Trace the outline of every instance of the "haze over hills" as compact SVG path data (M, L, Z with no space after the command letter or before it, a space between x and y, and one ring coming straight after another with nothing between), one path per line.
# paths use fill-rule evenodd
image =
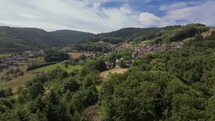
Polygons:
M52 47L63 46L76 43L82 39L87 38L93 36L93 34L91 33L82 32L70 30L61 30L50 32L45 31L41 29L33 28L24 28L6 27L0 27L0 45L1 51L11 51L22 50L26 50L43 49L47 47Z

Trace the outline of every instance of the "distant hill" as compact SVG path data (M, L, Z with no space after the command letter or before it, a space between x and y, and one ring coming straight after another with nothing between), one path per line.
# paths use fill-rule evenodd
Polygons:
M45 31L41 29L33 28L25 28L5 27L0 27L0 51L9 51L26 50L43 49L49 47L53 47L62 46L70 44L73 44L85 38L91 37L94 35L90 33L76 31L68 30L61 30L50 32Z
M118 44L126 42L135 41L143 41L147 40L160 39L164 42L164 41L168 42L179 41L183 39L191 37L198 33L201 33L207 31L209 27L206 26L202 24L187 24L189 25L181 26L177 25L158 28L126 28L115 31L109 33L105 33L99 34L90 39L91 42L101 41L112 44Z
M85 39L84 41L80 41L75 47L76 50L85 51L97 51L104 50L104 52L109 51L111 46L112 47L120 46L126 43L135 44L141 43L146 41L152 44L162 44L166 43L179 42L184 40L190 38L194 37L197 34L201 34L209 30L210 27L205 26L207 25L199 24L187 24L189 25L179 26L181 25L170 26L158 28L128 28L120 29L120 30L107 33L104 33L96 35L90 38Z
M107 52L118 46L121 46L127 44L138 44L146 42L150 44L162 44L166 43L179 42L193 37L197 34L201 34L205 33L206 35L211 27L201 24L190 24L182 26L177 25L158 28L124 28L116 31L94 35L90 33L74 31L70 30L61 30L50 32L45 31L41 29L31 28L22 28L4 27L0 27L0 51L8 51L27 50L42 49L52 47L56 47L63 46L71 44L75 44L73 49L81 51L88 51Z

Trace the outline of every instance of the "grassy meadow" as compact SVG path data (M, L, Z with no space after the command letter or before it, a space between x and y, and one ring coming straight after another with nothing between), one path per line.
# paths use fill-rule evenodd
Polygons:
M43 57L37 57L35 58L28 58L27 62L30 63L34 63L36 65L41 65L46 63Z
M16 92L17 88L24 85L26 82L31 80L36 76L33 74L27 73L26 72L24 76L21 76L10 81L0 81L0 89L5 89L10 87L11 89L12 87L12 91L15 92Z
M78 65L72 66L73 65L68 65L67 69L64 64L56 63L58 64L55 64L43 67L30 71L31 73L35 73L46 72L53 70L57 68L60 68L69 73L69 72L73 72L72 71L77 69L81 69L82 66Z
M11 56L11 53L0 53L0 58L8 57Z
M60 68L69 73L69 72L73 72L72 71L77 69L81 69L82 66L78 65L72 66L73 65L68 65L67 69L64 64L58 64L60 63L52 65L51 65L44 67L39 68L31 71L29 72L27 72L25 71L21 68L24 72L24 76L21 76L17 78L15 78L10 81L4 81L0 80L0 89L12 88L13 92L16 92L17 88L24 85L26 82L32 80L34 77L35 79L36 73L45 72L47 72L53 70L57 68ZM7 70L4 70L4 71L0 73L0 77L4 75L5 74Z
M12 88L13 92L17 92L16 91L19 86L23 86L26 82L32 80L35 76L35 74L33 74L26 72L27 64L28 63L22 62L16 62L19 66L20 67L15 67L13 66L8 69L4 69L0 74L0 77L4 76L6 73L7 71L8 73L9 69L14 69L18 68L24 72L24 76L20 76L16 78L14 78L11 80L10 81L0 80L0 89Z

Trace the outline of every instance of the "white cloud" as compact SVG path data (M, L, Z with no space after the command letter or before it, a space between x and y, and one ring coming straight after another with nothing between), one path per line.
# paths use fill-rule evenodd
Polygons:
M134 10L128 3L133 1L131 0L118 0L125 4L118 8L110 8L102 7L101 4L112 1L113 2L117 0L0 0L1 4L0 5L0 25L16 26L21 27L32 27L41 28L49 31L59 29L70 29L83 31L87 31L96 33L105 32L116 30L121 28L130 27L145 27L164 26L172 24L178 24L189 22L201 22L210 25L214 25L215 15L215 1L209 1L203 4L195 4L191 2L180 2L169 5L165 5L161 6L159 10L165 14L162 16L157 16L151 13L142 11L144 12ZM150 0L143 0L143 4L152 1ZM193 5L190 7L188 6Z
M161 18L154 15L150 13L146 12L142 13L139 15L139 20L141 24L145 27L156 27L165 26L166 24Z
M169 24L179 24L196 23L202 23L208 25L215 25L215 21L214 23L215 17L215 9L214 4L215 6L215 1L213 1L209 0L202 4L194 3L180 3L169 5L169 7L166 7L164 6L160 8L165 11L165 15L162 18L162 20L164 20L168 21ZM174 7L175 5L175 9ZM177 6L179 7L176 7Z
M132 12L123 8L114 8L110 9L104 8L99 7L99 3L91 3L85 0L30 0L32 1L26 0L1 0L0 10L0 25L4 25L30 27L35 27L42 28L47 30L60 29L64 29L66 28L78 30L94 32L101 32L110 31L114 29L118 29L122 27L127 27L124 25L133 25L131 21L132 18L133 17L127 14Z
M105 8L100 6L100 3L113 1L115 0L21 0L23 1L17 0L1 0L0 10L0 25L18 26L23 27L34 27L46 29L47 31L59 29L71 29L98 33L99 32L105 32L114 30L126 27L136 26L137 27L141 27L141 22L138 21L138 13L136 13L126 5L119 8ZM127 0L120 0L125 1Z

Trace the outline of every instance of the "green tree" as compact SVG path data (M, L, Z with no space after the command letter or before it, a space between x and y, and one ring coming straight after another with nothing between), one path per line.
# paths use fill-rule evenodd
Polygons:
M106 65L103 59L100 58L96 59L92 59L88 61L87 60L86 67L90 68L90 70L97 70L101 72L101 71L105 71L106 69Z
M70 57L67 53L59 52L56 50L47 50L46 52L45 50L44 60L47 62L58 62L66 60L68 60Z
M103 111L108 111L104 113L110 115L104 117L107 118L103 120L131 120L135 121L144 120L156 120L157 118L155 109L156 105L156 97L159 92L159 87L156 85L152 83L148 82L139 82L136 80L127 80L122 84L118 85L115 89L112 100L110 100L112 98L106 98L110 101L105 101L105 103L110 103L105 106L106 109Z
M69 90L71 92L77 92L75 91L79 90L80 84L76 81L74 79L70 79L70 80L65 81L62 86L62 90L64 93L68 91Z
M214 116L215 112L215 108L214 110L215 102L215 96L211 96L213 97L209 98L208 103L206 109L207 120L210 121L211 121L215 120L215 114Z
M43 95L43 94L45 90L42 83L36 83L38 82L34 83L33 84L30 88L29 86L29 92L32 99L34 99L39 95Z

